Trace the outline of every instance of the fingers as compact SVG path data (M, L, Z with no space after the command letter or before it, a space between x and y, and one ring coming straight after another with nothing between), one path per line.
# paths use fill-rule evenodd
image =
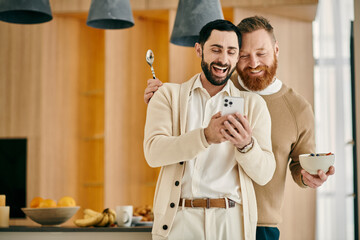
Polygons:
M239 114L235 115L228 115L226 120L224 123L224 131L221 132L226 139L228 140L238 148L242 148L251 142L251 138L252 134L246 118Z
M150 93L145 93L144 96L144 101L147 105L148 104L150 100L154 93L152 92L148 92Z
M304 170L301 170L301 174L303 175L303 181L308 187L316 189L314 188L316 188L320 186L322 185L320 183L320 185L316 183L315 179L316 178L312 176L314 175L311 175Z
M221 129L214 128L210 126L204 129L204 134L206 139L209 144L217 144L222 142L226 140L226 138L222 135L221 134Z
M154 93L155 92L157 91L160 86L162 86L162 82L158 79L148 79L147 82L147 86L144 92L144 101L147 105L148 104L150 100Z
M235 129L241 136L247 138L249 135L251 138L251 132L252 132L247 120L245 117L239 114L235 114L237 115L229 115L227 119Z
M241 124L237 123L233 124L232 122L226 121L225 120L224 125L225 129L223 130L227 133L233 138L234 138L238 139L243 137L241 133L243 132L243 130ZM239 125L241 126L236 126Z
M145 94L152 92L153 93L158 90L159 87L157 86L147 86L147 88L145 90Z
M226 117L227 116L221 116L221 112L217 112L217 113L213 115L209 123L208 127L204 129L205 138L209 144L218 143L220 143L227 140L226 139L221 133L221 129L223 128L223 122L225 121Z
M328 176L336 174L335 173L335 167L334 166L330 166L330 167L327 173L325 174Z
M220 129L220 131L224 139L224 141L227 140L234 144L234 140L233 136L229 134L226 130L222 129Z
M239 114L235 115L227 115L221 116L221 112L217 112L217 113L213 115L208 127L210 127L209 130L206 129L205 135L209 143L219 143L227 140L240 149L251 142L251 129L246 118ZM209 131L210 129L214 129L214 132L219 134L219 136L215 136L218 134L212 134L212 131Z
M227 140L227 138L223 135L219 138L219 140L220 138L219 143L221 143ZM221 129L220 132L225 130Z
M155 86L159 87L162 86L163 83L158 79L156 77L155 79L151 78L152 79L148 79L147 82L147 86Z
M238 113L235 114L235 115L239 120L241 124L245 130L247 132L251 132L251 128L247 119L247 117L242 115Z
M215 119L221 117L221 112L218 112L212 116L212 119Z
M321 170L318 170L318 176L322 182L322 183L326 181L328 176Z
M144 92L144 101L147 105L148 104L155 91L157 90L157 86L155 90L153 89L156 87L147 87Z
M312 175L307 172L303 169L302 168L301 173L303 176L303 182L308 186L311 188L315 188L319 187L328 179L328 175L323 172L322 170L318 170L318 174L316 175Z

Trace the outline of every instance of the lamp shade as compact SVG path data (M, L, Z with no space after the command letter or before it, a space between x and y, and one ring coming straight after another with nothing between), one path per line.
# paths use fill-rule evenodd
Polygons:
M87 21L87 25L95 28L106 29L120 29L132 27L134 24L134 22L129 0L92 0Z
M209 22L218 19L222 19L224 18L219 0L180 0L178 6L175 21L170 40L170 42L177 45L184 46L193 47L198 39L199 33L202 27Z
M0 0L0 20L10 23L25 24L33 24L46 22L52 20L52 15L49 0Z

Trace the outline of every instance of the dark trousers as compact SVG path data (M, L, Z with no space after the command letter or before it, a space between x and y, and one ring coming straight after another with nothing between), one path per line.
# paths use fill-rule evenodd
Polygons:
M256 240L279 240L280 232L278 228L274 227L260 227L258 226L256 230Z

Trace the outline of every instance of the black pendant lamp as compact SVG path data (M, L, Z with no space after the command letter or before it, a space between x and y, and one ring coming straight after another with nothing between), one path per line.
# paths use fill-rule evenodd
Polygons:
M87 25L95 28L104 29L118 29L129 28L133 26L134 22L129 0L92 0L87 21Z
M184 46L193 47L198 39L199 33L202 27L209 22L218 19L224 19L221 6L219 0L179 0L175 21L173 29L171 36L170 42L177 45Z
M53 19L52 15L49 0L0 0L0 20L6 22L10 23L25 24L34 24L47 22Z

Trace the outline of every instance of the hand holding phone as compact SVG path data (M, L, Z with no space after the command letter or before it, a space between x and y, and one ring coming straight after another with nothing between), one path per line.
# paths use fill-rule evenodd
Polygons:
M237 112L241 114L242 115L244 115L244 98L238 97L225 96L223 100L222 109L221 114L222 112L222 116L230 114L233 114Z

